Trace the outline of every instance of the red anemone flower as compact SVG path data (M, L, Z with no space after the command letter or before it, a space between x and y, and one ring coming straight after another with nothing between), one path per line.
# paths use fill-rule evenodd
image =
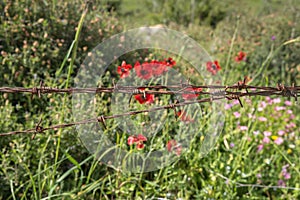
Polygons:
M136 72L137 76L143 79L147 80L151 78L153 74L152 75L152 70L151 63L144 62L146 63L141 64L137 61L134 66L134 68Z
M120 76L120 78L125 78L130 75L130 71L132 68L133 67L129 64L126 64L126 63L124 60L121 65L122 66L118 66L117 71L117 72Z
M129 136L127 140L127 144L130 145L132 145L138 141L136 137L134 136Z
M144 146L145 146L143 142L147 141L147 139L144 135L140 134L137 136L129 136L127 140L127 144L131 146L131 145L136 144L136 148L139 150L144 148Z
M137 140L140 141L144 142L148 140L147 139L144 135L140 134L137 136Z
M246 53L245 53L241 51L240 51L236 57L235 56L235 61L239 62L244 60L245 62L246 57Z
M150 104L154 102L154 94L136 94L138 95L134 95L135 99L141 104ZM143 90L145 89L141 89L139 90Z
M167 66L172 67L176 65L176 63L170 56L166 61Z
M219 61L215 61L213 62L210 61L206 63L206 67L208 71L212 73L212 75L215 75L220 69L221 71L221 67L218 62Z
M151 63L152 71L153 75L155 76L159 76L168 70L167 65L162 62L156 61L158 60L154 60L149 63Z
M170 152L174 150L175 150L175 152L177 155L178 156L181 154L182 148L180 144L179 146L175 140L170 140L168 141L166 146L168 151Z
M186 94L182 94L183 99L188 100L197 98L199 95L199 94L192 93L188 93ZM192 92L201 92L202 90L202 88L187 88L183 91Z
M137 149L139 150L143 149L145 145L141 142L138 142L136 146Z

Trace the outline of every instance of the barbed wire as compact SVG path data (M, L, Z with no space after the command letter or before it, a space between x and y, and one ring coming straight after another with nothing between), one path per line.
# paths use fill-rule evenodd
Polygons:
M106 129L105 119L110 119L127 116L167 109L173 109L176 118L176 108L179 107L192 104L199 103L211 102L224 99L231 100L238 100L242 108L243 105L240 99L241 97L250 96L274 96L272 95L287 97L293 97L297 102L298 93L300 93L300 86L286 86L278 83L276 87L253 86L247 85L245 81L240 81L236 84L231 86L213 85L196 85L184 84L165 86L161 85L143 86L120 86L108 87L86 88L72 88L62 89L46 87L41 82L39 87L28 88L18 87L0 87L0 93L27 93L41 97L41 94L58 93L59 94L65 93L69 94L78 93L124 93L133 95L140 94L163 94L161 95L186 94L208 95L211 97L199 99L194 101L175 102L175 103L149 109L127 112L119 114L107 116L102 116L71 123L59 124L51 126L45 128L41 126L42 118L38 123L35 128L25 130L8 132L6 133L1 133L0 136L7 136L11 135L33 133L32 140L37 133L42 133L48 130L54 130L60 128L64 128L82 124L94 123L101 122ZM216 91L204 91L201 89L207 89L218 90ZM177 90L163 90L161 89L179 89ZM249 93L248 89L251 90ZM238 91L243 90L245 91Z

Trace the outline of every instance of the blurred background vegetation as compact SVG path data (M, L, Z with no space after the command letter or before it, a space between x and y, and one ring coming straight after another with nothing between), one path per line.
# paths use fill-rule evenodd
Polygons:
M142 26L162 26L186 33L206 49L213 58L219 61L223 69L226 84L233 84L247 75L254 77L253 84L258 85L274 84L278 82L283 82L289 85L295 81L299 86L300 58L300 43L282 44L300 36L300 8L298 0L260 0L244 1L226 0L222 1L211 0L97 0L85 2L81 0L48 0L40 1L18 0L0 0L0 86L21 87L35 87L42 79L46 86L64 88L75 77L81 63L89 51L102 41L117 33ZM162 172L165 176L155 172L144 175L144 179L155 182L142 182L130 176L123 175L97 163L83 160L90 155L77 139L75 129L71 128L58 131L50 131L43 135L39 135L32 142L29 136L16 136L1 138L0 177L0 199L17 198L38 199L60 193L59 198L83 198L93 199L101 197L114 198L119 196L134 195L148 191L151 197L160 197L161 192L171 191L178 196L190 196L196 198L195 194L212 181L208 171L202 166L196 186L192 184L188 186L178 181L187 173L190 175L195 172L185 172L190 168L197 168L200 164L186 157L167 171ZM60 95L47 95L38 98L23 94L0 94L0 132L5 132L33 127L42 116L44 120L43 126L72 121L71 112L65 112L71 109L71 98ZM76 59L71 70L71 78L67 76L71 60L67 55L75 37L76 29L85 6L89 7L79 39ZM235 63L234 58L239 51L247 52L247 62ZM242 197L248 192L236 189L232 191L231 198ZM219 185L219 192L214 197L218 198L225 192L229 192L232 188L222 189L221 183L214 183ZM78 164L76 160L83 163L79 169L68 171ZM258 191L256 195L266 197L268 192ZM188 188L186 193L177 188ZM68 176L61 178L66 172L70 172ZM91 176L87 182L86 178L89 172ZM97 174L90 170L97 168ZM95 196L94 190L101 191ZM156 176L164 177L157 181ZM123 188L117 185L124 182ZM174 166L181 168L177 172ZM106 185L100 185L102 180ZM11 188L15 188L14 195ZM124 184L132 182L137 184ZM92 184L100 184L96 187Z

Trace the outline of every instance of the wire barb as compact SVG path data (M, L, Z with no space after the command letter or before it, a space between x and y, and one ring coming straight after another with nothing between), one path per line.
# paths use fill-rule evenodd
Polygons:
M31 138L33 141L37 133L43 133L44 132L44 128L41 126L40 125L42 121L42 116L37 124L36 123L35 131L32 136Z

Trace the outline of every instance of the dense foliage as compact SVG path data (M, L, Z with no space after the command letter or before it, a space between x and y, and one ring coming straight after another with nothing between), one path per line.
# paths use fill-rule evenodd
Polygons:
M188 34L207 50L214 60L218 61L220 68L216 73L222 75L224 84L233 84L247 76L251 77L253 85L274 85L279 81L291 86L293 82L299 85L300 75L300 33L299 18L300 8L297 1L249 1L242 3L236 1L178 0L150 0L134 2L129 0L87 1L74 0L62 1L33 1L23 0L11 1L0 1L0 86L23 87L37 87L42 80L46 86L62 88L71 87L80 65L89 52L98 44L111 36L134 27L158 24ZM244 108L240 109L238 101L232 101L225 105L226 113L226 122L222 133L213 151L203 158L199 155L201 138L195 136L189 152L181 155L180 160L167 167L157 171L141 174L121 173L110 168L93 158L81 143L74 128L54 130L39 134L32 141L30 135L18 135L1 138L0 143L0 199L96 199L144 199L148 198L185 199L234 199L243 198L264 199L276 197L283 199L300 199L299 131L299 106L294 99L282 98L254 98L244 99ZM44 95L40 98L26 94L12 94L2 93L0 97L0 132L32 128L42 116L44 126L72 121L72 101L69 95ZM160 55L161 51L139 51L125 54L110 66L111 71L105 75L120 80L122 60L134 66L136 61L155 60L163 60L173 55ZM108 96L103 95L98 98L100 112L110 114L109 106L112 102ZM76 32L86 8L87 10L79 37L76 41ZM132 136L132 144L147 145L146 139L138 140ZM188 74L190 71L181 67L182 62L177 62L174 68ZM135 97L141 104L139 108L145 107L143 98ZM165 132L176 130L175 126L164 129ZM149 102L153 102L155 97L149 96ZM290 188L277 188L268 186L282 186ZM174 145L173 141L168 145Z

